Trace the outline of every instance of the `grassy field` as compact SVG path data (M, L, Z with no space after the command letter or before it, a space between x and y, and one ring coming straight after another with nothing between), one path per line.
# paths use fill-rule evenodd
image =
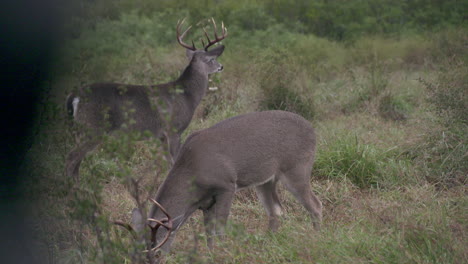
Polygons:
M468 31L464 28L451 28L436 32L404 34L397 37L376 35L362 36L350 42L339 42L306 34L291 32L279 23L249 32L238 26L229 27L229 37L223 42L227 49L219 60L224 66L224 72L212 76L211 86L218 86L218 91L207 94L184 136L238 114L267 109L282 109L298 113L310 120L318 134L317 155L311 181L314 190L325 206L322 232L315 232L306 211L281 187L280 194L286 212L278 233L267 232L268 219L254 192L248 190L238 193L234 202L226 236L219 240L214 251L208 252L201 215L196 213L178 233L172 252L164 258L163 263L468 263L467 126L467 58ZM86 158L81 167L82 180L79 185L64 177L64 158L74 144L62 108L66 94L84 83L107 81L140 84L162 83L176 78L186 64L185 51L174 42L176 18L164 13L150 16L129 12L117 19L99 20L92 27L81 29L79 36L67 38L57 57L42 109L35 143L28 155L24 171L32 176L27 188L38 202L32 217L43 220L37 225L40 233L36 243L43 249L38 257L61 263L132 263L132 254L138 250L125 230L108 223L113 220L129 220L135 202L129 189L131 179L139 180L140 198L153 195L169 168L161 157L161 149L157 141L136 141L130 136L109 138L107 143ZM157 21L164 21L174 27L162 27Z

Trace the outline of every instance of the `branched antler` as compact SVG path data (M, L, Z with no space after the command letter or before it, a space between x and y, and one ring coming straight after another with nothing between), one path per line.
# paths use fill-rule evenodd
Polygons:
M202 44L205 51L207 51L209 47L219 42L224 39L228 35L227 30L226 26L225 28L223 21L221 27L221 36L218 36L218 30L214 18L211 18L210 22L213 24L214 35L215 39L211 40L207 32L203 26L204 35L208 41L206 45L203 39L201 40ZM185 22L185 18L183 19L178 21L176 30L177 32L177 40L179 44L185 48L190 50L195 51L196 49L194 42L192 40L192 45L189 45L184 42L183 39L187 33L192 27L193 26L189 26L182 34L180 33L182 24Z
M166 218L159 220L151 218L148 218L148 221L157 223L155 227L151 227L151 225L149 225L151 229L151 241L153 245L156 243L156 235L157 231L161 226L165 228L167 231L165 236L162 241L161 241L155 246L150 249L151 251L155 251L161 247L164 243L166 243L170 236L173 230L173 224L172 219L168 213L161 204L160 204L155 200L150 198L150 202L151 200L156 206L160 208L162 212L166 215Z
M156 205L156 206L160 208L162 212L166 215L166 218L159 220L151 218L147 218L148 225L151 229L151 245L156 244L156 235L158 230L162 225L167 231L162 241L160 241L157 245L153 246L148 250L142 251L145 252L151 251L153 252L157 250L163 246L167 241L172 233L173 227L173 222L171 217L164 207L155 200L150 198L148 199ZM130 231L130 232L135 239L137 239L137 233L132 225L121 221L113 221L112 223L116 225L120 226ZM152 222L157 223L153 228L149 223Z
M185 22L185 18L180 21L178 21L176 30L177 34L177 40L179 44L187 49L194 51L196 50L194 42L192 40L192 46L189 45L183 42L183 39L188 31L190 30L192 26L189 26L181 35L180 33L180 29L181 25Z
M225 27L223 22L222 21L221 30L221 36L218 36L217 31L217 27L214 18L211 18L211 21L213 25L214 35L215 39L214 40L210 40L210 38L204 27L203 26L203 30L208 42L206 46L204 42L202 39L202 43L204 47L205 51L207 51L209 47L222 40L228 35L227 32L227 28Z

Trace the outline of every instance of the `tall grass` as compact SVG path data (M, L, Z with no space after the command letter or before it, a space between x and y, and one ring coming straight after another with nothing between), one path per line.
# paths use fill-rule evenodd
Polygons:
M407 169L409 165L409 161L400 155L399 150L394 148L386 150L383 150L373 145L360 143L357 136L345 135L341 135L336 138L333 138L329 141L323 141L320 146L315 165L315 175L321 177L346 183L348 181L361 188L377 187L381 188L401 185L410 181Z

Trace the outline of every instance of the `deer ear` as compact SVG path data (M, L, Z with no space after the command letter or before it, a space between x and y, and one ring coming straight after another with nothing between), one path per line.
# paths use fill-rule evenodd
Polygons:
M220 56L223 52L225 47L223 46L225 45L220 45L216 47L207 52L207 55L212 56L216 56L216 57Z
M188 49L186 49L186 56L189 61L191 61L193 57L193 55L195 52L195 51Z

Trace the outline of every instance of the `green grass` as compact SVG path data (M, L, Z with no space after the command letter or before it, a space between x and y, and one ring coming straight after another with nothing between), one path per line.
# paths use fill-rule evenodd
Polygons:
M374 191L365 194L355 190L340 190L346 194L332 204L327 203L325 222L320 234L311 230L311 223L302 210L288 208L288 214L283 217L282 226L278 233L272 234L262 230L266 218L257 206L239 209L240 205L234 206L232 222L225 238L219 241L215 251L210 253L206 249L203 235L197 237L197 249L193 250L194 234L203 230L198 220L193 221L184 230L187 235L177 241L176 252L167 258L167 263L179 263L194 259L201 263L211 262L220 263L387 263L462 263L467 256L458 243L460 238L456 226L463 217L460 213L461 208L454 207L453 203L460 202L459 198L452 198L436 195L430 186L422 186L408 190ZM250 216L257 213L256 220L239 224L238 210L250 212ZM284 199L289 202L291 197L287 195ZM329 196L323 193L325 199ZM429 208L432 213L426 213Z
M468 200L466 194L467 154L466 143L466 53L463 48L466 43L466 28L452 29L437 33L402 34L397 37L377 35L356 37L353 41L339 42L300 33L272 20L251 21L259 28L249 29L246 14L256 13L267 20L267 13L247 5L226 15L234 22L228 25L230 35L224 42L226 50L219 60L226 67L223 73L212 76L212 85L220 88L204 98L184 136L235 115L266 109L283 109L299 113L309 119L316 129L318 137L316 162L311 179L313 189L325 206L322 232L313 231L311 222L302 206L281 187L280 194L285 212L280 230L276 233L267 232L267 218L253 191L243 191L235 197L226 238L219 240L213 253L208 250L199 212L179 232L171 254L166 256L165 263L467 263ZM42 125L22 170L33 176L27 186L33 200L39 201L33 212L33 219L43 219L39 224L54 253L54 260L61 263L131 263L137 248L126 231L108 223L114 220L128 221L135 203L128 179L139 180L142 197L153 194L168 171L158 141L137 141L131 134L108 138L106 143L85 159L81 167L82 181L78 184L64 178L63 165L66 154L74 144L64 122L60 117L65 94L83 83L106 81L146 84L166 82L175 79L186 64L185 52L174 42L174 28L179 15L193 18L197 5L194 1L194 8L174 16L173 11L149 12L154 6L147 4L148 12L117 12L116 6L95 10L107 15L87 26L82 23L77 36L68 38L57 56L55 75L50 83L53 89L41 120Z
M318 151L315 166L315 174L319 177L341 181L345 182L349 181L358 187L362 188L375 187L379 188L399 185L408 181L408 171L409 161L400 155L401 151L394 147L389 149L381 149L373 145L360 143L357 136L345 135L337 135L331 142L327 141L322 142Z

